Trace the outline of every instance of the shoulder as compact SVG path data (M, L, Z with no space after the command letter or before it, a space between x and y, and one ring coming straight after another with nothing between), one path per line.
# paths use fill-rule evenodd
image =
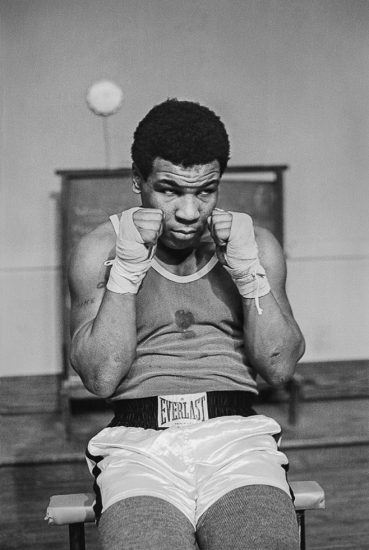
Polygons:
M281 245L271 231L267 229L257 225L254 226L255 237L259 250L259 252L268 255L272 254L275 255L283 255L283 251Z
M254 229L255 231L255 237L258 248L260 260L268 275L268 278L277 278L281 283L285 282L286 276L286 263L283 250L280 244L274 235L267 229L255 225Z
M83 236L74 248L72 252L69 264L69 275L70 281L78 284L78 281L83 278L89 279L91 276L98 277L106 270L105 261L114 258L115 252L116 235L113 226L109 220L96 228L92 231Z
M74 248L72 252L72 259L75 261L85 261L92 260L97 256L104 255L108 255L115 244L116 240L116 235L110 220L100 225L96 228L82 237L81 239Z

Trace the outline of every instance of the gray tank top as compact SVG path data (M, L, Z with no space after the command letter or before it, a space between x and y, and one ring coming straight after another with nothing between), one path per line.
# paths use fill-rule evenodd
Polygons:
M206 265L196 273L186 276L173 275L154 259L152 265L144 279L136 298L137 332L137 354L130 370L110 400L140 398L148 396L222 390L239 390L257 393L256 374L247 363L243 342L243 319L242 304L238 291L231 278L214 255ZM111 221L117 232L119 225L118 216L113 216Z

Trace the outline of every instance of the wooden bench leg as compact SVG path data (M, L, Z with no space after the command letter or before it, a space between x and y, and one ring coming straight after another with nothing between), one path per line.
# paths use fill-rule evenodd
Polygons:
M71 405L69 396L66 388L62 388L60 392L60 403L61 407L62 419L64 430L65 437L68 442L71 438Z
M85 536L84 523L76 523L74 524L69 524L69 534L70 550L85 550Z
M298 422L300 409L300 402L302 399L302 390L301 386L302 382L297 378L293 378L290 382L287 383L286 388L289 394L288 411L288 420L289 424L294 425Z
M306 550L305 539L305 512L304 510L300 510L296 512L298 525L299 529L300 549L301 550Z

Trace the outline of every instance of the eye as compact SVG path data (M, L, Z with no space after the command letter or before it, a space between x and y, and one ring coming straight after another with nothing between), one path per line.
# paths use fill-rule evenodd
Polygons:
M212 188L208 189L205 189L199 192L199 196L206 197L214 193L215 193L216 190Z

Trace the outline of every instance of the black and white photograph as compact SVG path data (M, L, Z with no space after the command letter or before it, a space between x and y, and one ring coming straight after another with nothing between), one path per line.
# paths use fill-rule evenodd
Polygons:
M0 550L369 550L369 0L0 0L0 479Z

